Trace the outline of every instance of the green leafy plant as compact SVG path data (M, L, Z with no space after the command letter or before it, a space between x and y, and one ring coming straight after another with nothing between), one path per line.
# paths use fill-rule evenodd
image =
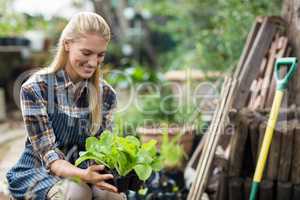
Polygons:
M181 134L176 134L174 138L170 139L168 134L167 129L164 129L163 134L162 145L161 143L160 151L161 161L162 159L164 168L168 168L179 167L182 163L183 158L187 156L184 151L183 147L179 144L179 140L181 136Z
M148 179L153 171L158 171L162 168L161 159L157 154L156 149L156 141L152 140L146 143L142 144L140 142L136 137L132 136L121 137L108 131L104 131L98 140L96 137L91 137L87 138L86 143L86 151L76 160L75 164L76 166L80 165L83 161L88 160L94 160L98 164L102 164L112 170L115 169L120 176L126 176L129 172L134 171L137 175L140 180L144 181Z

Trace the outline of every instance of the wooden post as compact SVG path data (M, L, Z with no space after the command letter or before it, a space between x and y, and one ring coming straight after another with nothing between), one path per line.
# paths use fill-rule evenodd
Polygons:
M260 186L259 199L264 200L272 200L274 196L273 193L273 181L263 180L260 184Z
M252 157L253 161L253 165L256 166L257 158L258 145L259 141L258 143L259 137L259 128L258 130L259 122L255 120L251 122L249 126L249 132L251 147Z
M294 148L293 152L292 165L291 180L293 184L300 184L300 127L299 125L295 128L294 135Z
M238 177L232 177L234 178L230 178L229 183L229 200L242 200L243 198L243 179Z
M216 198L216 200L227 200L228 198L228 179L226 174L225 173L221 173L219 177L219 182Z
M259 128L259 132L258 147L257 158L258 158L261 148L263 141L264 136L265 134L266 126L267 126L265 121L261 123L260 122Z
M272 180L277 180L279 164L280 157L281 139L281 132L276 129L274 131L274 135L272 141L268 158L268 165L266 169L266 175L267 179Z
M292 184L289 182L278 182L277 185L277 191L276 200L287 200L291 199L292 195Z
M282 130L281 133L281 147L282 147L280 151L279 172L278 170L278 181L280 181L285 182L289 180L290 173L291 169L292 160L293 146L294 140L293 142L294 134L294 123L291 121L286 124L283 124Z
M300 185L298 184L297 184L293 186L293 196L292 200L299 200L300 198Z
M241 176L241 170L242 172L244 154L245 146L248 134L248 123L247 114L248 110L244 110L237 114L238 116L234 117L237 118L233 122L236 126L236 133L232 136L230 146L231 144L229 163L229 171L228 173L230 177L237 177Z
M251 190L252 180L251 178L246 178L244 182L244 199L247 200L249 199Z

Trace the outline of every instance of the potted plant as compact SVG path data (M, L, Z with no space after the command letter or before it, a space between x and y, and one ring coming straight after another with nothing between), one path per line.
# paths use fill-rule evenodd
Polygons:
M120 192L125 192L128 190L138 190L142 183L148 179L153 171L158 171L162 168L161 159L158 155L156 149L156 141L152 140L146 143L142 144L140 142L135 136L131 136L122 137L105 130L101 135L99 139L95 137L91 137L87 138L85 146L86 147L86 151L82 153L75 163L76 166L80 165L83 161L90 160L94 160L98 164L102 164L106 166L107 170L113 174L114 178L112 184L116 186Z
M164 129L162 143L160 149L160 156L162 161L163 169L159 172L154 173L145 184L145 188L137 193L132 193L132 192L127 195L129 200L138 199L166 199L183 200L187 198L188 191L185 186L183 172L181 167L182 165L182 161L185 155L184 150L182 146L178 144L179 136L178 134L175 138L170 139L168 136L167 129Z

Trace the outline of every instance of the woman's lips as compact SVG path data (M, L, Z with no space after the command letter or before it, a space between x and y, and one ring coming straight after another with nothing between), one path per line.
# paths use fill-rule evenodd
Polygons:
M94 72L94 68L92 67L83 67L84 72L86 73L90 73Z

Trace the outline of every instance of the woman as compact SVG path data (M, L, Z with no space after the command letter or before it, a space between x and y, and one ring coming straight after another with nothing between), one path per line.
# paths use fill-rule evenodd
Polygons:
M78 151L83 151L86 138L91 135L99 136L104 129L111 129L111 116L116 104L116 95L110 86L100 79L100 65L103 61L110 37L110 31L109 27L103 18L95 13L81 12L73 17L64 29L59 40L57 52L52 63L48 67L33 75L22 85L20 94L21 98L21 108L26 130L28 135L24 151L17 164L8 171L7 178L11 195L16 199L72 199L122 199L116 188L104 181L113 178L112 174L103 174L104 165L92 165L79 168L73 165L78 156ZM78 179L82 181L73 181Z

